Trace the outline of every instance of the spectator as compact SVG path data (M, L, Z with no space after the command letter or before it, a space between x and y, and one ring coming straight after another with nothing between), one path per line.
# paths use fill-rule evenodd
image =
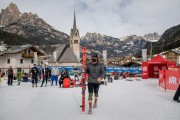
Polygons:
M13 81L13 76L14 72L13 71L12 66L9 66L8 73L7 72L8 76L8 84L9 86L12 85Z
M48 79L50 76L50 71L51 73L50 67L49 69L47 65L45 65L45 68L42 68L43 80L41 86L42 87L44 83L45 80L46 82L45 88L46 86L47 88L47 83Z
M74 76L74 80L78 80L78 76L80 72L78 68L75 66L74 65L73 72Z
M66 69L63 67L62 69L61 76L59 80L59 86L60 88L63 83L63 81L64 79L69 77Z
M56 82L56 87L57 85L58 79L59 71L57 66L55 65L51 70L51 79L52 81L51 86L53 86L54 79Z
M20 85L22 75L22 71L20 66L18 66L17 69L17 75L16 75L18 80L18 84L16 85Z
M36 68L36 64L33 65L35 66L31 69L32 79L32 86L33 88L35 83L36 85L37 88L38 86L37 87L38 79L38 75L39 71L37 67Z

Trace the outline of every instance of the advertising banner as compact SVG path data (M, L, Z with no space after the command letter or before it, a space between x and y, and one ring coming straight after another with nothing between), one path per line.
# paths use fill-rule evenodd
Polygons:
M176 90L178 87L180 83L180 76L178 71L168 70L166 70L165 73L166 87L166 89L172 90Z
M149 74L148 71L148 67L149 67L147 62L142 62L142 79L148 79Z

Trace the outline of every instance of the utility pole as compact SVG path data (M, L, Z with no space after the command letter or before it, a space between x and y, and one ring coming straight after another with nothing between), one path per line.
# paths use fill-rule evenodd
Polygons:
M151 46L150 55L150 59L152 59L152 41L149 42L151 42Z
M162 39L162 51L160 52L163 52L163 40L165 39Z

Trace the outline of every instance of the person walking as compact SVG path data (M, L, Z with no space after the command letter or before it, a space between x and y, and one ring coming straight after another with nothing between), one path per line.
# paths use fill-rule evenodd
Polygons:
M51 79L52 81L51 86L53 86L54 79L56 82L56 87L57 85L58 79L59 71L57 66L55 65L51 70Z
M20 85L22 75L22 71L20 66L18 66L17 69L17 75L16 75L18 80L18 84L16 85Z
M40 87L42 87L44 83L45 80L46 82L45 87L47 87L47 83L48 79L50 76L50 72L51 72L50 68L46 65L45 64L45 68L42 68L43 79L42 83Z
M37 67L36 68L36 64L33 65L35 66L31 69L32 79L32 86L33 88L35 83L36 87L39 87L37 86L38 80L38 75L39 71Z
M180 98L179 100L180 94L180 84L173 98L173 100L179 102L180 104Z
M12 66L9 66L9 68L7 72L9 73L7 73L8 75L8 84L9 86L12 85L13 81L13 76L14 72L13 71Z
M88 91L89 95L88 99L89 103L89 107L88 114L92 114L92 107L93 93L95 97L94 100L93 108L97 108L97 104L98 96L99 86L102 80L105 76L105 70L103 65L99 62L99 58L97 54L96 53L92 55L91 58L91 62L87 64L86 71L86 72L88 75Z

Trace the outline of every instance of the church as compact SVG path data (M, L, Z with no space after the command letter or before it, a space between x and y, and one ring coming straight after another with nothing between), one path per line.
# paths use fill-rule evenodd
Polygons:
M70 43L68 44L62 44L60 45L56 48L48 61L49 65L52 66L56 65L57 66L78 66L80 65L79 60L80 62L80 37L79 30L77 28L76 23L76 19L75 10L74 13L74 17L73 28L71 29L70 36Z

